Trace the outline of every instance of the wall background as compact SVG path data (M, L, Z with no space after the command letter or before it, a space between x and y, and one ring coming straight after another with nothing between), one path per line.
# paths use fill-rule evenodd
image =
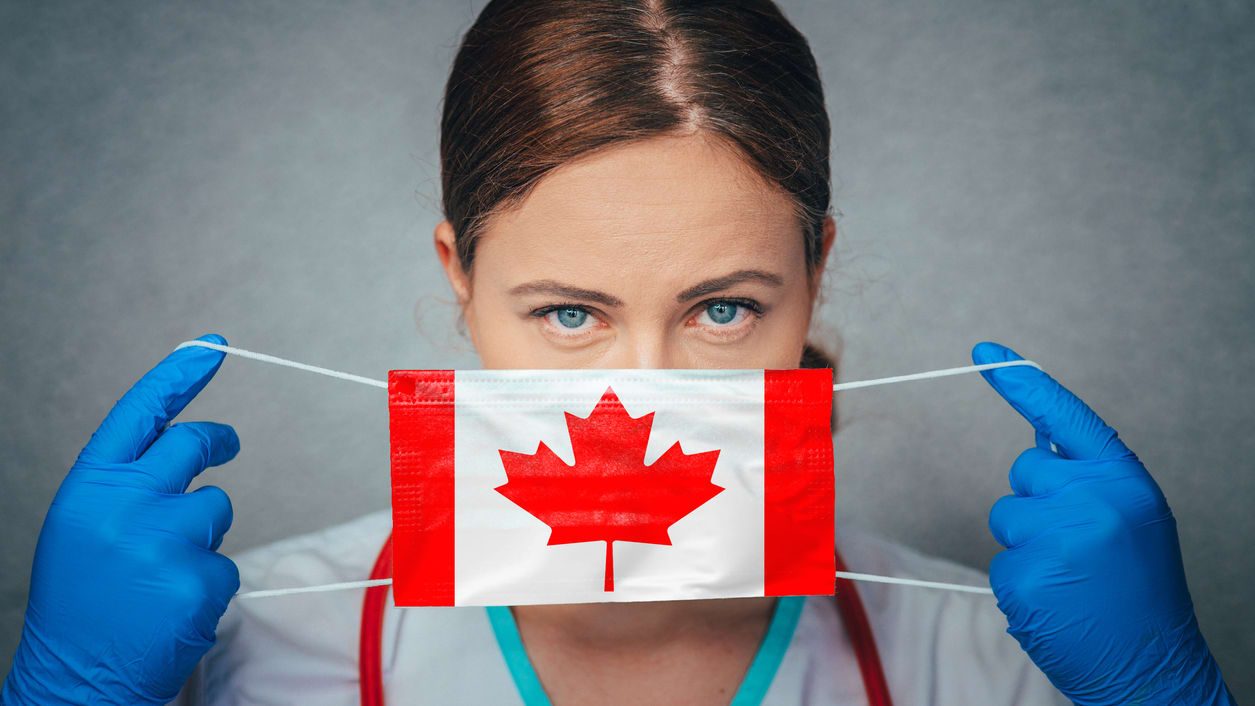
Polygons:
M1255 11L1236 0L1170 9L1158 3L1015 2L881 3L788 0L781 4L810 40L822 67L834 129L833 166L840 244L819 341L845 340L843 379L857 379L963 364L976 340L999 339L1045 365L1107 418L1150 466L1178 516L1190 583L1202 625L1238 697L1255 698L1255 609L1251 605L1255 437L1251 346L1255 339ZM33 548L46 506L78 450L118 395L179 341L215 330L239 346L379 377L392 367L477 367L476 358L454 331L454 311L429 243L439 212L437 148L440 93L457 43L483 2L281 3L93 3L61 1L0 4L0 456L0 663L7 666L19 634ZM1015 455L1033 442L1030 430L978 377L963 377L845 394L838 442L838 516L926 550L984 569L996 549L984 522ZM378 391L232 358L185 415L233 423L244 441L238 460L205 475L233 495L237 518L223 550L233 551L352 518L387 505L386 415Z

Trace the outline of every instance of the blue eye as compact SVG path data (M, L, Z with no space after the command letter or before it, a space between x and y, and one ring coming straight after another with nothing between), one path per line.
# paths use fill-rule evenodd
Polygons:
M557 320L563 327L573 329L578 328L584 324L588 316L588 312L584 310L572 308L564 308L553 311L556 315Z
M740 306L733 302L721 301L712 303L707 306L706 311L710 319L717 324L726 324L734 320Z
M537 317L545 321L550 334L572 338L592 332L597 328L595 316L588 310L582 306L571 304L549 306L530 312L530 316Z
M758 303L749 299L723 299L715 299L705 302L696 322L714 332L718 331L720 336L736 332L746 332L755 324L753 320L762 316L765 310Z

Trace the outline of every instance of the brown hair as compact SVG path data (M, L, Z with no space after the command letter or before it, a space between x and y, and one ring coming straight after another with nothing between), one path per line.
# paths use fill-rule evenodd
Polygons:
M489 216L520 203L547 172L592 151L617 143L700 130L722 139L769 183L779 185L794 203L812 279L820 273L824 219L831 206L829 155L830 128L817 66L806 40L769 0L491 0L466 33L451 68L444 95L440 144L443 209L455 232L457 255L468 276L473 267L476 243ZM808 341L799 366L836 368L834 358Z

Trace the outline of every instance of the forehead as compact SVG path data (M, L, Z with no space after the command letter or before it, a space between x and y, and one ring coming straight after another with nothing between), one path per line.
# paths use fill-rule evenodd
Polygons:
M738 269L751 260L758 267L772 267L782 273L804 265L802 236L789 199L780 189L764 182L730 147L699 136L660 138L614 146L563 166L545 176L519 207L492 217L477 247L476 269L511 270L520 278L549 277L585 283L642 279L660 285L663 278L683 282L719 269Z

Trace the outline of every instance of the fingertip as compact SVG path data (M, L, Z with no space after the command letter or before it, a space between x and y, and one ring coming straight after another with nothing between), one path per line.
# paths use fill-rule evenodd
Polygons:
M214 582L224 598L222 608L223 612L233 597L238 593L241 586L241 579L238 565L229 557L214 550L206 556L211 559L211 572L216 581Z
M205 375L212 377L224 361L227 354L222 351L202 346L197 346L189 342L182 344L169 354L164 362L176 363L180 368L198 376ZM226 345L224 337L214 334L207 334L192 340L221 345Z
M233 505L229 496L222 488L212 485L206 485L197 489L194 493L204 495L206 503L213 507L212 518L210 530L211 542L209 547L210 551L217 551L221 545L226 534L230 529L233 523Z
M976 344L972 350L972 361L978 365L1019 360L1024 360L1021 356L1013 350L1001 344L991 341L983 341Z
M996 542L1005 548L1010 548L1011 544L1007 532L1007 522L1009 513L1013 514L1013 507L1014 495L1000 497L991 507L987 519L987 526Z
M238 566L231 558L225 555L219 554L219 556L222 556L228 561L225 567L232 589L231 593L233 597L238 592L242 584L240 573Z
M1001 346L991 341L981 341L974 345L971 351L971 356L973 363L979 365L991 362L991 356L995 355Z
M238 434L232 426L219 423L205 423L211 425L215 437L213 447L213 451L210 456L209 466L215 466L222 465L234 459L239 453L241 446Z
M1013 462L1008 473L1008 483L1016 496L1029 497L1049 492L1054 486L1052 482L1059 479L1051 477L1046 464L1058 458L1048 447L1032 446L1021 452Z
M227 356L225 352L201 346L188 346L183 350L189 350L191 354L201 357L206 360L213 360L219 363ZM209 333L198 337L192 340L226 346L228 341L221 334Z
M184 492L194 478L207 468L224 465L235 457L239 449L238 436L231 426L215 422L195 421L174 424L161 434L139 460L149 472L145 475L159 480L163 493Z
M186 390L187 398L181 401L183 405L197 394L216 374L227 357L225 352L207 347L184 344L183 348L178 348L169 355L166 360L173 363L178 371ZM205 334L193 340L220 345L226 345L226 339L219 334Z
M1023 414L1022 397L1030 391L1038 387L1048 376L1036 366L1021 366L1018 365L982 370L980 374L999 394ZM992 364L1026 360L1013 350L996 342L982 342L973 348L973 359L977 365Z

